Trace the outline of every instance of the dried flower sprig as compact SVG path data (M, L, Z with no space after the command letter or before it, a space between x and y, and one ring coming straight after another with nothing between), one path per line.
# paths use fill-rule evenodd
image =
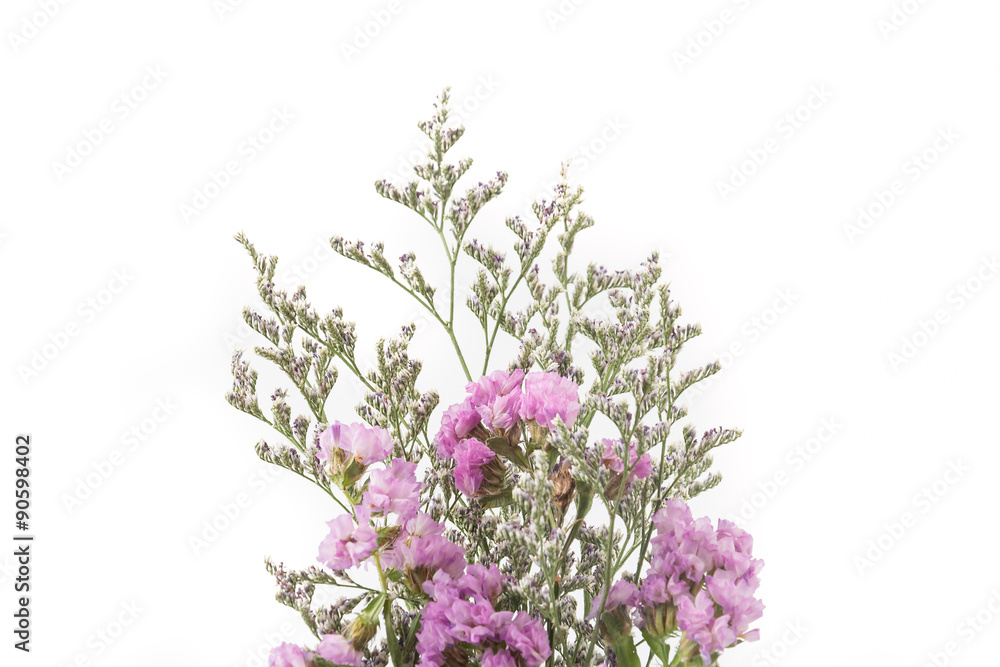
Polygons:
M596 224L580 207L584 191L568 184L566 165L551 198L534 204L534 223L508 217L505 225L514 235L514 258L468 235L479 212L502 193L508 177L503 171L460 192L458 184L474 163L448 155L465 130L451 122L445 89L431 118L418 125L433 145L407 185L377 181L378 194L411 210L430 226L441 245L449 284L433 287L411 251L390 262L384 244L331 238L335 252L382 275L425 309L447 337L466 381L466 399L437 414L438 393L418 388L422 363L409 355L415 325L376 343L374 368L360 368L355 326L338 307L320 314L308 302L304 286L289 293L274 286L277 257L261 255L243 234L236 236L253 261L264 312L244 310L244 320L267 342L254 351L284 374L310 414L293 417L287 389L274 390L268 415L259 405L257 373L239 352L233 359L234 386L226 397L234 407L270 425L288 444L256 446L259 457L314 482L341 508L319 550L320 567L292 572L267 562L279 585L278 600L296 610L320 642L313 650L285 644L273 651L271 665L470 665L524 667L610 663L641 667L633 629L638 628L649 655L666 665L713 666L724 649L757 636L748 628L764 608L755 595L761 562L751 556L751 537L727 521L712 529L705 519L693 520L685 502L721 481L712 468L711 450L739 438L739 431L717 428L698 435L681 400L686 390L720 370L716 362L681 373L676 360L684 344L700 333L698 325L683 324L654 252L635 271L610 271L594 263L577 272L571 257L578 235ZM342 371L355 376L365 389L357 424L328 419L325 406ZM484 334L479 344L459 338L456 309L457 285L469 260L476 271L465 305ZM354 594L330 607L313 608L316 585L349 588ZM513 338L519 350L507 367L493 371L499 332ZM367 585L351 574L358 568L373 568L378 582ZM539 266L545 253L554 255L548 273ZM595 441L590 431L610 435Z

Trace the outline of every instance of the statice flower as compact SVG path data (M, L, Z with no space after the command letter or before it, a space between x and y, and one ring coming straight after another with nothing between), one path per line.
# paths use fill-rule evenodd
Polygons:
M312 658L312 653L296 645L283 643L271 649L268 662L268 667L312 667L313 663Z
M470 576L455 580L440 571L431 580L424 583L424 591L433 599L423 610L421 629L418 633L417 653L420 657L419 667L440 667L446 664L464 664L469 661L468 646L485 648L482 664L498 667L510 667L513 663L519 667L538 667L552 654L543 623L524 612L497 611L489 593L497 593L503 578L495 565L488 568L470 569ZM507 646L506 652L495 648L502 642Z
M422 590L424 582L439 574L452 578L458 578L466 571L465 547L454 544L441 535L432 534L424 537L411 537L406 540L397 540L392 550L386 552L382 560L384 565L395 569L404 574L411 589L417 592Z
M534 420L540 427L551 428L554 424L554 419L558 416L568 428L572 427L580 410L579 397L579 386L571 380L551 372L535 372L525 375L521 405L521 418L525 420Z
M454 458L454 451L460 441L468 437L475 427L480 425L481 417L471 399L467 399L461 403L450 406L443 414L441 427L435 439L438 449L438 454L441 458L448 459Z
M482 424L491 431L495 432L508 430L519 421L522 396L521 385L525 372L519 368L511 372L499 370L468 384L466 388L471 402L480 416Z
M467 496L474 497L479 495L480 488L484 480L484 467L497 456L491 449L477 439L468 439L462 441L456 448L454 453L456 462L454 473L456 488ZM497 486L494 482L489 490L495 492ZM496 482L495 475L491 475L491 481Z
M330 529L330 534L320 543L318 561L337 571L357 566L369 557L377 546L378 534L374 529L367 525L355 525L354 521L350 515L344 514L327 523Z
M319 458L325 461L335 462L346 457L347 461L356 460L362 467L385 460L393 451L393 443L390 433L386 430L361 423L343 424L335 420L319 436L320 453Z
M652 516L657 533L650 541L651 567L642 585L637 619L653 636L664 637L678 628L683 634L680 651L698 652L705 663L710 664L714 656L724 649L742 641L752 641L759 638L759 631L748 629L751 623L762 616L764 605L756 596L762 561L752 557L752 537L733 523L722 519L714 529L707 518L694 519L688 506L681 499L672 499Z
M362 503L356 507L356 512L359 522L367 523L371 516L385 516L393 513L398 516L400 521L404 522L414 517L419 507L419 492L422 484L416 481L416 463L395 457L386 468L372 471L368 485L362 496Z
M333 663L340 665L349 665L355 667L362 667L362 656L360 652L356 650L344 636L335 633L325 635L320 643L317 647L315 653L320 657Z

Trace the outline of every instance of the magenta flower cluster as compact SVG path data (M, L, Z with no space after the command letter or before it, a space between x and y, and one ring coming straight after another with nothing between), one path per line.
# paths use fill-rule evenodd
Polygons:
M269 667L312 667L316 656L338 665L349 665L355 667L362 667L362 654L354 648L346 638L339 634L329 634L324 636L315 651L309 651L297 645L283 643L273 648L270 654L268 663Z
M465 400L448 408L443 415L441 428L435 438L440 458L455 460L455 486L468 497L480 495L484 480L488 474L487 465L495 461L497 455L485 442L491 438L502 437L513 443L518 440L525 422L546 429L555 426L557 416L567 427L572 427L580 410L577 384L555 373L541 372L525 374L523 370L517 369L511 372L499 370L466 385L467 395Z
M504 586L504 577L494 564L488 569L479 564L468 565L467 573L455 579L440 571L433 579L424 583L424 590L432 599L423 612L421 628L417 635L418 667L440 667L446 664L467 664L469 646L481 651L480 662L483 667L538 667L547 660L551 653L546 631L541 621L524 612L497 611L494 606Z
M741 641L752 641L759 638L759 630L749 630L750 624L762 616L764 605L756 596L763 561L752 557L753 537L729 521L720 519L715 529L707 517L693 519L690 508L680 499L673 499L652 516L657 534L650 541L651 566L640 588L637 617L640 623L651 625L666 623L669 627L671 617L689 640L697 644L704 662L709 665L712 654ZM653 631L670 629L648 627Z

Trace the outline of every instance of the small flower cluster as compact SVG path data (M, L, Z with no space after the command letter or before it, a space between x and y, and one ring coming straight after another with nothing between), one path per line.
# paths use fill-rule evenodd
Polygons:
M451 406L445 411L436 440L439 457L456 461L454 473L456 488L470 498L497 495L504 486L507 469L502 459L507 459L522 467L526 467L526 455L518 447L526 426L531 436L528 444L543 442L546 430L555 426L557 417L567 428L572 427L580 409L577 384L555 373L547 372L524 373L520 368L510 372L499 370L467 385L467 398L462 402Z
M705 665L711 664L722 650L739 642L758 640L759 630L749 630L750 624L762 616L764 605L756 596L763 561L752 557L752 537L733 523L722 519L714 529L707 517L693 519L690 508L680 499L672 499L652 516L657 533L650 541L651 564L640 586L623 580L616 583L607 595L603 621L617 620L619 628L632 626L621 618L621 610L632 609L636 623L652 637L662 639L673 636L678 630L683 633L679 649L683 659L692 659L697 652ZM596 599L591 613L594 618L598 607Z
M441 571L430 581L424 582L424 590L433 600L424 609L421 629L418 635L417 651L420 658L419 667L439 667L443 665L468 665L470 652L480 653L480 664L484 667L538 667L552 655L545 629L541 622L525 612L498 611L493 607L504 587L504 578L495 564L488 569L478 563L468 566L467 573L455 580Z

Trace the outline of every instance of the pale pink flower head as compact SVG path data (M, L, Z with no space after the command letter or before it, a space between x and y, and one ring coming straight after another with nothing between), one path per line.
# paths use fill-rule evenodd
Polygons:
M416 592L423 590L424 582L434 579L437 574L443 574L453 579L463 575L466 565L464 547L455 544L440 535L431 535L424 537L413 537L407 541L397 542L393 549L383 556L383 565L397 570L406 576L408 585Z
M456 463L454 474L456 485L459 491L470 497L475 497L478 493L484 479L483 466L492 461L496 455L491 449L480 441L475 439L462 440L454 451Z
M551 429L557 416L567 427L571 428L580 410L579 397L579 386L571 380L552 372L536 372L525 375L521 405L521 417L526 420L533 420L543 427Z
M481 663L481 667L517 667L515 659L509 651L504 649L488 649L482 654Z
M268 663L268 667L313 667L312 653L296 645L285 643L280 644L280 645L273 647L270 653Z
M339 634L334 633L325 635L320 643L317 647L315 653L322 658L339 665L349 665L353 667L362 667L362 654L354 648L346 638Z
M646 479L652 473L652 461L648 452L639 457L637 455L636 443L629 444L629 461L630 471L628 479L629 484L635 479ZM605 448L602 454L601 463L614 473L623 473L625 468L624 462L618 452L622 441L606 438L601 441Z
M620 580L613 584L608 593L603 612L608 613L613 611L620 607L633 607L638 603L639 597L639 588L634 584L624 580ZM593 600L587 620L593 620L597 615L601 599L605 593L603 587Z
M395 513L403 523L415 516L419 507L419 492L422 484L417 482L415 472L417 463L396 458L385 468L371 472L368 485L362 496L362 503L355 508L359 522L367 522L372 515L383 516Z
M541 621L532 617L525 612L517 612L511 623L505 625L501 630L501 636L510 648L514 649L522 658L526 667L538 667L547 660L551 653L551 649L545 628Z
M450 406L442 415L442 425L435 439L438 449L438 455L445 459L454 458L454 451L460 441L468 437L474 428L480 424L481 418L471 399L467 398L464 402Z
M484 426L493 432L504 431L512 427L520 418L520 414L522 396L521 385L525 372L519 368L511 372L499 370L468 384L466 388L470 396L469 399L479 415Z
M347 453L344 458L357 460L361 466L366 466L382 461L392 453L394 447L390 433L386 430L378 427L372 427L362 423L344 424L334 420L319 436L320 453L319 458L325 461L336 461L337 457L344 456L338 450Z
M355 525L354 521L350 515L344 514L327 523L330 529L329 533L319 546L319 561L334 570L342 570L357 566L369 557L377 546L378 536L374 529L366 525Z

